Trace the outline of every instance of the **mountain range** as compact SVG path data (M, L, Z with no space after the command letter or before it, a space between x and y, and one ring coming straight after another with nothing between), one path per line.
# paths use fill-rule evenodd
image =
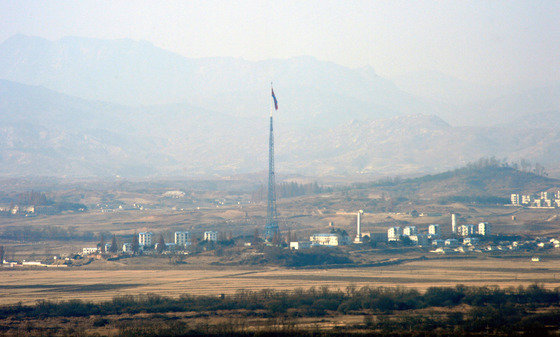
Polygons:
M490 94L469 101L465 83L455 85L453 90L464 89L465 94L456 102L440 93L454 80L434 81L432 95L407 85L404 77L394 82L377 75L372 68L351 69L309 57L254 62L229 58L190 59L158 48L146 42L127 40L104 40L73 38L50 41L40 38L17 35L0 44L0 131L0 176L36 175L79 176L203 176L236 174L266 170L267 165L268 115L270 107L270 79L274 79L280 110L275 115L276 156L278 171L316 176L372 176L429 172L453 168L484 156L537 161L550 166L557 164L560 145L559 117L560 85L551 85L508 95ZM461 127L460 120L470 121ZM429 75L421 77L425 83Z

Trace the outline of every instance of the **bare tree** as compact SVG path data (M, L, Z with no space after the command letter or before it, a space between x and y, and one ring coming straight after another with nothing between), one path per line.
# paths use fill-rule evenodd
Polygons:
M99 246L99 251L102 253L106 252L105 251L105 243L104 236L102 233L101 236Z
M118 245L117 240L115 235L114 234L112 240L110 250L111 253L116 253L118 250Z
M159 239L158 237L157 248L157 252L160 254L162 254L165 248L165 243L163 235L164 234L160 234Z
M139 245L138 237L137 233L134 233L132 240L132 250L133 254L138 254L140 250Z

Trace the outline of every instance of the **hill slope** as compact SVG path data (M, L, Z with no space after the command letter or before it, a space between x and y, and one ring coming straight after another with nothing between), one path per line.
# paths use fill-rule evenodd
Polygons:
M82 99L55 92L45 88L0 80L0 110L3 117L0 121L0 175L9 176L33 175L110 176L149 176L158 175L193 176L224 175L263 171L267 168L268 114L263 114L253 118L245 118L216 112L188 104L174 104L139 107L133 107ZM447 170L486 156L507 157L511 160L527 159L553 166L560 154L560 130L556 128L523 128L501 127L492 128L454 127L434 115L414 114L381 119L354 120L331 128L298 128L287 125L284 115L279 113L275 118L276 156L278 172L315 176L374 176L427 173Z
M501 163L493 159L482 159L465 167L437 174L402 180L391 180L361 185L363 187L374 187L402 194L406 194L423 199L434 199L453 196L475 197L480 196L491 196L508 198L511 193L518 193L529 194L552 189L560 189L560 180L551 178L526 171L522 171L510 165Z

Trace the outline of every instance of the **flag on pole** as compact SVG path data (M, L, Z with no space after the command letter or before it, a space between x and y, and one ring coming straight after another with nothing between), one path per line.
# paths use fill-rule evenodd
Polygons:
M271 88L272 92L272 97L274 102L275 110L278 110L278 103L274 93L273 88Z

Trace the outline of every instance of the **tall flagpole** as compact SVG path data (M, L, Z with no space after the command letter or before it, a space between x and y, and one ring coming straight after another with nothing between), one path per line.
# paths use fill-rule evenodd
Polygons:
M276 107L275 97L273 92L272 83L271 84L271 95L270 118L269 141L269 161L268 184L267 207L267 215L265 229L265 241L271 241L276 236L278 235L278 229L276 205L275 183L274 160L274 145L273 122L273 111Z

